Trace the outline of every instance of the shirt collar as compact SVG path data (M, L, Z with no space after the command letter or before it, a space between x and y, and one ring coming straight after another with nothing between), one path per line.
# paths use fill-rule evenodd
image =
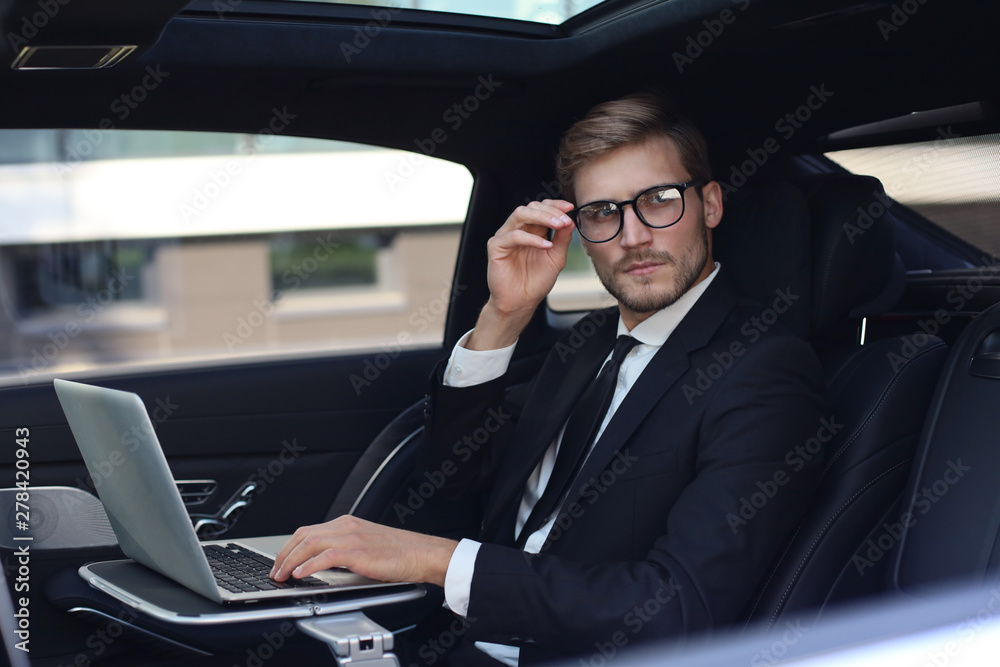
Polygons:
M669 306L655 313L644 320L629 331L619 316L617 335L630 335L642 344L656 346L662 346L671 334L706 290L718 273L720 268L719 262L714 262L715 269L702 281L690 289Z

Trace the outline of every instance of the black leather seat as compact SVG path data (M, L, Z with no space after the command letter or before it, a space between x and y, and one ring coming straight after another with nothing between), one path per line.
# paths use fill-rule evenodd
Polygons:
M825 369L831 412L826 434L836 431L825 445L826 461L823 478L814 503L779 556L747 613L747 625L766 632L792 616L808 623L833 603L882 591L888 558L868 559L869 544L898 514L899 502L923 420L946 353L944 342L922 334L887 339L861 344L857 338L861 319L887 311L901 295L906 276L894 250L891 219L878 215L862 229L858 224L859 210L868 211L884 194L880 182L870 177L839 175L813 178L800 183L811 218L813 253L809 336ZM807 452L817 447L819 442L806 444Z
M348 513L372 521L395 524L392 520L391 502L413 471L418 442L423 430L424 404L421 400L401 413L386 426L367 448L353 468L328 511L325 520L330 520Z
M1000 573L1000 498L997 481L1000 476L1000 449L997 445L998 420L995 411L1000 402L1000 303L984 311L964 329L953 345L929 410L925 429L921 436L899 519L902 528L898 548L893 555L890 583L893 588L906 594L919 595L930 589L958 581L995 581ZM997 601L987 594L982 602L991 614L995 613Z
M423 429L426 398L407 409L386 426L372 442L355 465L328 511L325 521L346 514L387 525L459 539L476 535L481 521L481 508L469 502L455 503L443 494L419 494L423 480L412 480ZM538 368L544 353L537 353L513 362L508 373L514 383L527 381Z

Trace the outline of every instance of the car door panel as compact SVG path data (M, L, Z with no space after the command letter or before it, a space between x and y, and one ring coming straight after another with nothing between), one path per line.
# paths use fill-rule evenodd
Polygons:
M176 480L214 480L218 487L204 502L188 510L210 515L246 482L257 483L250 506L238 521L236 536L291 531L299 524L320 521L363 449L393 417L422 396L429 371L444 353L439 349L404 351L361 391L356 391L350 377L362 378L371 355L357 354L327 358L160 372L118 377L87 376L86 382L139 393L146 405ZM97 475L92 478L87 473L51 385L0 388L0 401L5 407L0 416L0 439L14 442L16 429L29 428L30 485L76 486L93 492L114 469L116 461L95 462ZM8 447L0 451L0 474L13 485L16 448ZM139 444L133 434L125 433L120 451L124 457Z

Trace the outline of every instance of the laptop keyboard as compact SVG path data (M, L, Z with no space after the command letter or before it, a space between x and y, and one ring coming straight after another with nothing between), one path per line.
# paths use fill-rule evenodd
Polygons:
M233 593L240 593L276 590L284 590L292 588L309 588L317 586L328 586L326 582L312 576L301 579L291 578L285 582L276 582L269 577L274 561L270 558L235 544L215 544L202 546L218 585L223 589Z

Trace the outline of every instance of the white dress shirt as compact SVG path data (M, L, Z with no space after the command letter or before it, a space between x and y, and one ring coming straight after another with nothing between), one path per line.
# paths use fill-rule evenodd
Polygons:
M718 273L720 265L716 262L714 271L704 280L685 293L673 304L649 317L630 331L619 318L617 335L630 335L639 341L622 362L612 400L594 441L598 440L617 409L648 363L704 292ZM506 372L516 344L498 350L472 351L463 347L469 336L470 332L461 338L452 353L445 371L443 381L446 386L467 387L493 380ZM446 572L445 597L448 608L463 617L467 616L474 565L481 543L464 538L455 550ZM518 537L535 505L542 495L552 473L565 427L564 425L526 482L516 521L514 539ZM539 553L561 509L561 502L546 523L528 537L524 549L527 553ZM476 646L507 665L517 666L519 649L511 646L478 642Z

